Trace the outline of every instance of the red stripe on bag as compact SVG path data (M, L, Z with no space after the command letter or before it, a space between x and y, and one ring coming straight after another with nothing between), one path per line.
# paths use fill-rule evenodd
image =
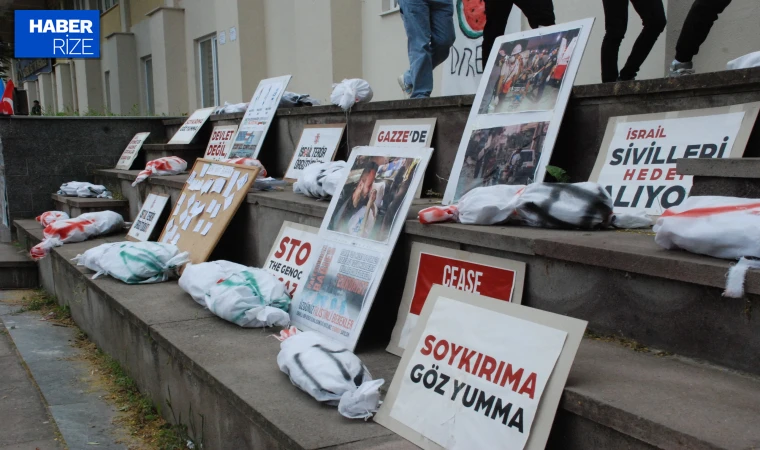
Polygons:
M745 205L725 206L703 208L697 208L678 213L674 212L670 209L664 211L661 217L669 217L673 216L686 217L700 217L712 215L760 208L760 203L753 203Z

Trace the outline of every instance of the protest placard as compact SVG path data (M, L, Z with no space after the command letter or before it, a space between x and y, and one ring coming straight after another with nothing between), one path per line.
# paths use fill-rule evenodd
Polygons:
M465 193L477 187L504 184L517 185L543 181L568 100L594 20L590 18L498 37L491 52L460 143L443 200L444 204L456 203Z
M143 144L147 139L151 132L143 132L141 133L137 133L130 142L122 154L115 168L121 170L129 170L137 156Z
M373 132L370 142L370 146L385 147L413 147L426 148L431 147L432 139L434 133L436 122L436 118L426 118L422 119L408 119L376 120Z
M143 204L141 209L131 227L127 235L127 239L139 241L148 241L152 236L155 228L161 217L170 196L165 195L150 193Z
M421 181L433 150L426 148L395 148L357 147L352 152L347 163L348 169L346 178L333 197L320 229L321 248L307 280L296 292L291 307L291 320L297 327L320 332L343 343L352 350L356 345L379 284L402 227L416 190Z
M346 124L321 124L319 125L305 125L298 144L287 170L284 178L289 181L296 181L301 175L304 169L313 164L332 161L341 141Z
M377 422L424 449L544 449L566 380L587 324L583 321L437 285L430 292L384 401L375 418Z
M641 115L613 117L609 119L604 138L590 180L601 183L613 199L613 210L620 213L643 211L651 215L660 215L666 209L680 204L688 197L692 184L692 177L675 173L677 160L681 158L725 158L742 156L758 114L760 102L723 107Z
M287 86L292 75L278 77L261 80L240 123L229 157L234 158L244 157L257 158L261 146Z
M315 256L321 247L318 235L318 228L292 222L286 221L283 224L263 267L267 271L276 276L281 282L285 283L288 294L292 297L299 286L305 282L313 264Z
M168 142L170 144L190 144L197 133L198 133L215 109L215 107L210 107L208 108L198 109L190 116Z
M221 161L227 160L228 158L234 136L238 128L236 125L225 125L214 127L203 158L212 160Z
M412 245L406 281L396 323L387 350L391 353L401 356L406 346L411 332L416 325L430 290L436 284L505 301L521 304L525 273L525 263L521 262L421 243L415 241Z

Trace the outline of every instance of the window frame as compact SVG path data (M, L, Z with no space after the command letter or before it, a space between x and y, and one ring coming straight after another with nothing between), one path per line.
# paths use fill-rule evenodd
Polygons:
M142 63L143 75L145 83L145 91L146 111L148 115L155 115L155 94L153 82L153 71L152 54L142 58ZM150 77L148 73L148 66L150 63Z
M218 42L217 35L214 34L197 40L198 74L198 82L200 98L200 104L202 108L218 106L219 102L219 84L218 61ZM209 41L210 41L212 67L213 85L213 105L206 105L204 97L205 83L203 66L204 60L202 52L202 44Z
M400 12L399 0L382 0L382 11L380 15L381 16L389 15L395 13Z

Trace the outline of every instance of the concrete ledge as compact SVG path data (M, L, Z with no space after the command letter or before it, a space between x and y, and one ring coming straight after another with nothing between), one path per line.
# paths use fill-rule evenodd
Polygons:
M206 417L205 446L209 448L385 448L413 448L407 443L375 423L344 420L334 408L322 406L290 384L286 376L279 371L275 360L280 344L264 330L244 330L210 315L172 282L132 287L106 277L93 281L85 269L73 265L69 259L99 243L121 240L121 235L55 248L51 255L53 284L59 300L70 306L75 320L101 348L119 361L155 401L163 404L170 387L176 411L192 410ZM731 449L750 448L760 442L760 428L755 426L760 412L760 379L669 356L652 356L598 340L584 339L569 378L548 448L597 448L594 443L605 442L608 448L654 448ZM375 377L391 378L399 359L377 347L357 352ZM40 235L34 221L16 221L20 234L25 234L31 245Z
M760 158L728 158L724 159L700 158L695 159L687 158L682 158L677 160L677 173L681 175L688 175L704 177L737 178L760 179Z
M4 243L0 243L0 289L33 289L39 287L39 283L37 265L30 257L26 249L22 247Z
M52 194L52 198L55 202L64 203L70 206L81 208L119 208L128 206L128 201L104 198L92 198L70 197L58 194Z

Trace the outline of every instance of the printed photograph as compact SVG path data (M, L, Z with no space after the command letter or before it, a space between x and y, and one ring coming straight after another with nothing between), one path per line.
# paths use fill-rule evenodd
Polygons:
M394 224L397 219L398 211L407 195L413 195L409 188L421 160L414 158L392 157L373 157L363 156L357 158L339 195L337 206L334 211L327 230L380 242L387 242Z
M508 42L501 45L490 73L481 105L478 114L492 114L551 110L555 107L559 91L566 74L567 68L577 44L580 28Z
M536 122L510 126L481 129L473 131L469 139L462 168L458 182L455 201L475 187L507 184L514 185L528 184L534 181L535 171L539 161L549 122Z

